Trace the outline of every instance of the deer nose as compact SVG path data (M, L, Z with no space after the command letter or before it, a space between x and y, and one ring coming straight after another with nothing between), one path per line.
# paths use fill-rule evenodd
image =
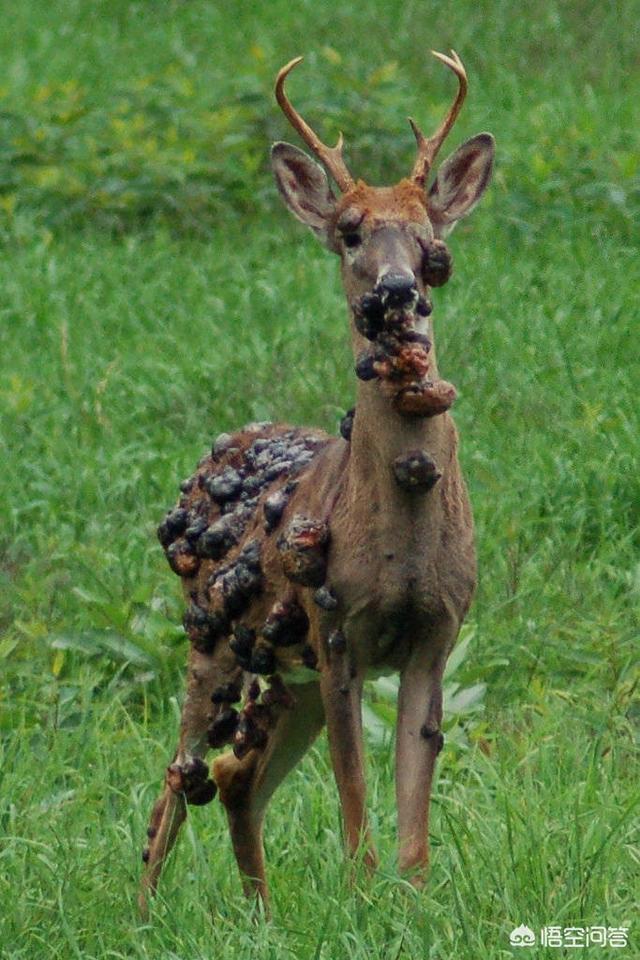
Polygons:
M390 271L379 278L376 289L385 305L399 307L403 306L417 299L417 289L415 277L409 273L392 272Z

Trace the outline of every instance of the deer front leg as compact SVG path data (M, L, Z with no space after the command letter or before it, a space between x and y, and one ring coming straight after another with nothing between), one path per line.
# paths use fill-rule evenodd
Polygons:
M216 686L238 676L239 671L226 655L202 654L192 647L189 657L189 669L186 695L182 713L178 748L172 762L167 769L164 788L152 811L148 830L149 844L143 855L146 865L141 884L139 907L143 917L148 916L148 898L155 893L159 877L165 860L175 842L180 828L186 817L186 803L201 805L214 797L215 785L208 778L208 769L203 759L208 749L206 733L218 708L211 703L211 694Z
M349 668L347 651L331 652L331 638L329 644L329 655L321 673L320 684L326 719L331 759L342 808L346 844L349 855L355 858L362 847L363 863L372 870L377 866L378 857L369 832L366 810L366 786L365 781L361 702L363 681L361 675Z
M448 630L446 636L433 637L429 643L415 646L401 676L398 703L398 715L396 737L396 784L399 848L399 867L402 872L409 872L414 886L420 886L426 878L429 864L429 845L428 832L431 789L436 759L443 745L443 736L440 729L442 718L442 678L447 654L450 646Z

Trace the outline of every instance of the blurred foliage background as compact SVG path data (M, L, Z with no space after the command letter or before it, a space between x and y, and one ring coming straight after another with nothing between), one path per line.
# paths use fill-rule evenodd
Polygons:
M5 82L0 89L0 198L5 231L28 213L50 230L89 222L121 232L152 220L180 231L207 232L227 213L247 214L273 206L266 145L283 133L270 93L276 69L295 52L307 53L307 63L291 81L300 107L318 121L328 139L345 130L352 167L376 181L404 171L412 152L405 117L415 113L425 125L438 119L452 82L429 61L428 50L436 37L443 48L456 44L464 53L472 81L472 98L459 127L463 134L470 123L495 126L502 134L499 172L511 218L523 226L538 203L546 204L549 228L573 221L584 207L598 211L628 235L638 214L637 116L633 86L636 45L633 30L619 29L632 18L633 2L545 4L530 21L511 2L480 3L473 16L461 15L448 4L366 2L356 7L274 3L261 15L252 3L237 3L232 14L217 3L82 3L72 0L57 3L54 23L37 1L14 12L2 43ZM614 99L613 111L602 110L603 91ZM361 36L358 23L376 25Z

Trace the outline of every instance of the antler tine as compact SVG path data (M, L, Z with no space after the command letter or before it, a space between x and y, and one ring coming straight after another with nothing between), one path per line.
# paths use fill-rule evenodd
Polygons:
M418 146L418 155L411 174L411 179L423 187L439 150L455 122L465 99L468 86L466 71L461 60L455 51L451 49L451 57L436 51L431 51L433 55L453 71L457 76L459 85L456 97L447 115L436 132L430 138L426 138L413 120L408 118Z
M295 109L286 95L284 87L287 76L304 58L298 57L292 60L281 69L276 77L275 94L277 101L283 112L293 127L299 134L326 168L342 191L346 191L352 186L354 181L345 164L342 155L343 137L340 133L336 146L332 148L325 145Z

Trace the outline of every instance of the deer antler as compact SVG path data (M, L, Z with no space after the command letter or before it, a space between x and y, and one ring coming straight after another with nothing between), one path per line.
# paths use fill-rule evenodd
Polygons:
M435 51L431 51L433 55L453 71L458 78L459 86L455 100L448 113L438 129L432 137L426 138L413 120L408 118L416 139L418 148L418 155L411 174L411 179L420 186L424 186L431 167L441 146L454 124L462 106L467 92L467 76L461 60L455 51L451 50L451 57Z
M294 108L286 95L284 88L286 78L293 68L303 61L303 57L297 57L284 66L278 73L275 88L276 99L283 112L293 127L320 160L334 179L339 188L344 192L352 186L354 181L345 164L342 155L343 137L340 133L336 147L330 148L324 144Z

